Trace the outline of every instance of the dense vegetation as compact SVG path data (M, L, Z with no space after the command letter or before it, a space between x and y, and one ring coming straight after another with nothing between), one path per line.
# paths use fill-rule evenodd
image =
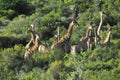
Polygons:
M120 0L0 0L0 80L119 80L120 78ZM67 29L67 26L70 18L75 8L78 10L78 18L77 20L79 24L78 28L75 24L73 31L70 41L70 45L77 44L82 35L84 34L88 25L90 21L92 21L97 25L99 25L100 19L99 11L105 11L103 12L107 14L103 18L103 24L102 26L105 30L102 35L103 39L104 39L107 33L107 30L109 26L113 27L112 34L109 48L99 46L93 50L92 51L82 52L73 56L69 53L63 53L62 54L60 50L54 50L56 51L50 50L47 54L43 54L37 51L30 57L28 59L24 60L23 56L25 51L25 46L29 40L31 36L27 33L27 29L29 28L31 24L35 24L36 28L36 30L40 35L40 40L44 43L49 47L52 43L54 40L54 36L57 32L57 30L54 26L55 22L59 21L62 23L60 27L60 36L64 35ZM48 32L52 35L47 35L44 33Z

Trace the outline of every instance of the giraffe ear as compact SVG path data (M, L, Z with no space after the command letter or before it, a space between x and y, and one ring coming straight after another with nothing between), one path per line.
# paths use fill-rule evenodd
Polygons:
M35 30L35 26L36 25L32 24L30 25L32 30L34 31Z

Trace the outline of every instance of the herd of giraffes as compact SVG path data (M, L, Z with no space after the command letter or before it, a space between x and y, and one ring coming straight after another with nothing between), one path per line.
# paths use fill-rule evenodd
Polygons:
M71 23L70 21L68 29L65 35L62 36L64 37L59 38L61 37L57 36L57 39L54 40L50 48L46 47L47 46L40 41L39 40L39 35L36 33L34 27L35 29L34 25L30 25L32 26L28 29L28 31L31 35L31 39L30 40L26 46L27 49L26 50L24 56L24 58L26 58L36 51L38 50L40 52L44 53L48 52L48 49L52 49L53 50L57 49L61 49L61 51L66 52L66 53L71 52L71 54L76 53L78 53L89 50L92 50L99 45L102 46L109 47L110 45L110 37L112 28L110 27L108 30L108 32L105 39L104 38L103 42L99 42L101 41L101 37L100 33L103 21L103 17L104 13L102 12L100 12L100 21L99 26L96 26L95 23L91 22L90 22L85 34L81 37L78 43L79 44L73 45L71 47L69 40L70 42L71 34L72 36L72 31L73 27L75 24L76 23L78 24L76 20L76 18L78 15L79 14L75 11L72 16Z

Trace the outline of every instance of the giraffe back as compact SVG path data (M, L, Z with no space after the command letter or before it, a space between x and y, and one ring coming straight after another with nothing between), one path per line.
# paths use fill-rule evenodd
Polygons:
M32 48L26 50L25 53L24 57L26 58L27 57L32 53L38 49L38 46L39 42L38 41L39 37L36 33L35 37L36 35L35 43Z
M69 25L67 32L64 36L60 38L61 39L52 44L51 49L54 49L54 47L59 46L66 43L65 42L65 41L69 41L70 35L71 37L72 29L74 24L74 20L73 19Z
M34 46L30 49L26 50L24 56L25 58L29 56L31 54L36 51L38 47L36 46Z
M40 44L38 48L38 51L44 53L47 51L46 48L47 47L43 44Z

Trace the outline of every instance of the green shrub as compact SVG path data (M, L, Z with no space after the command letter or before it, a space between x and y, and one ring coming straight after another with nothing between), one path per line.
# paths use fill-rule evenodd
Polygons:
M120 26L119 20L120 16L119 11L119 0L112 1L112 0L109 1L105 0L101 2L100 0L96 0L92 1L88 0L81 0L77 1L73 0L64 0L60 1L52 0L48 1L44 0L26 0L28 1L20 0L1 0L0 3L0 9L1 7L0 16L0 24L5 20L9 18L13 18L12 19L9 24L5 25L4 28L1 24L0 29L0 80L57 80L55 79L64 80L119 80L120 78L120 62L119 57L120 59L119 31L119 24ZM64 53L60 50L50 50L51 45L54 40L53 36L46 39L41 37L40 41L47 44L49 50L50 51L44 54L40 52L36 51L29 57L26 59L23 58L25 50L25 46L30 39L30 34L27 33L27 29L29 28L31 24L35 24L36 28L36 32L39 34L45 31L50 31L53 35L57 33L57 29L53 27L56 21L61 21L60 34L61 38L66 32L68 28L66 24L69 24L69 20L75 8L78 10L78 16L77 20L80 26L74 25L72 36L71 34L70 44L74 44L73 45L78 43L80 38L85 34L87 28L90 21L93 21L98 27L100 20L100 13L99 15L100 9L100 5L101 7L101 11L105 12L106 16L103 17L103 26L101 27L105 27L105 30L102 30L102 35L101 33L102 39L101 43L105 38L105 37L108 32L107 30L109 26L113 27L113 29L109 48L98 46L94 50L90 51L82 52L78 54L74 55L72 55L69 53ZM44 36L49 35L47 34L43 35Z

